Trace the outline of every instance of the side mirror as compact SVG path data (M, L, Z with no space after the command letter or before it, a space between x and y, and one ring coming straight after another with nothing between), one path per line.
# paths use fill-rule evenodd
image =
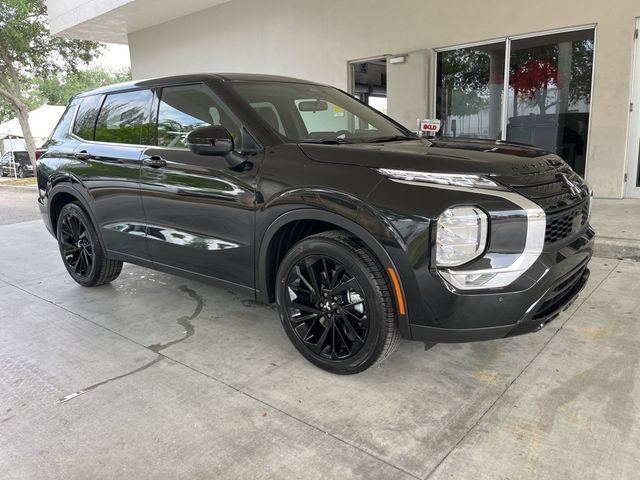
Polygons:
M197 128L190 132L186 138L186 144L190 151L195 154L211 156L223 156L231 153L234 149L234 141L229 131L221 126L217 125L215 126L205 126Z

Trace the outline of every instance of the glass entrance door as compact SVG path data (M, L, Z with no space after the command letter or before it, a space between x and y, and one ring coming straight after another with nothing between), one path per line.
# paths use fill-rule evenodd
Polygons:
M591 96L594 44L594 30L590 29L515 40L511 41L509 88L507 110L507 140L535 145L560 156L579 174L584 175L585 171Z
M490 43L437 50L436 116L442 120L441 136L466 137L506 140L534 145L559 155L581 175L585 173L592 89L595 28L567 29L554 33L517 36Z
M636 39L635 52L633 96L633 109L630 120L628 162L626 184L626 194L630 197L640 198L640 39ZM637 22L637 27L640 28L640 18Z

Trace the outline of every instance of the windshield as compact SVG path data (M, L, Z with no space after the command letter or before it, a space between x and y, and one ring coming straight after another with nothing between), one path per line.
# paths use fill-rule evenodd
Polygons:
M355 99L334 88L316 85L291 83L263 82L239 83L231 84L234 89L262 118L269 126L287 140L294 142L325 143L361 143L375 141L416 138L411 132L395 124L380 114L364 105Z

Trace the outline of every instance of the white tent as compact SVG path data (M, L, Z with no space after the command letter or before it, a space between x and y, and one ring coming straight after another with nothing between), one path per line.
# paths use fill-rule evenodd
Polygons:
M65 110L65 106L45 105L34 110L29 113L29 123L37 147L41 146L54 129ZM22 137L24 136L17 117L0 124L0 138L10 135Z

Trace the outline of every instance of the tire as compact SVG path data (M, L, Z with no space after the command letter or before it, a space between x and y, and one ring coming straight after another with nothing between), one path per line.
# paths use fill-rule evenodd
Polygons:
M91 287L106 284L116 279L122 270L123 262L111 260L106 257L104 247L101 243L91 219L79 204L73 202L65 205L60 212L57 222L57 236L60 253L64 264L71 277L79 284L86 287Z
M400 338L394 304L384 270L372 253L346 231L327 231L305 238L292 247L281 263L276 278L276 298L283 326L289 338L300 353L314 365L335 374L353 374L361 372L383 360L397 348Z
M0 177L4 177L5 175L4 169L2 168L0 168Z

